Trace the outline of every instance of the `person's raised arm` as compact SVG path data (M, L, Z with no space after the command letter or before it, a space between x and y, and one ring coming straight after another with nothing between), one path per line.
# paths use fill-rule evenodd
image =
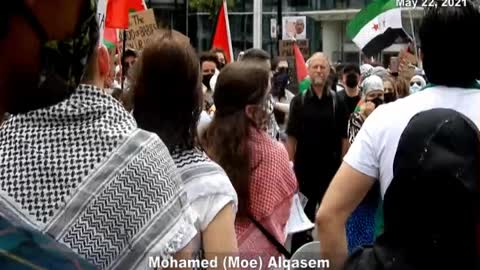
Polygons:
M277 102L275 102L275 104L274 108L284 113L288 114L290 110L290 104L288 103L283 103L279 101Z

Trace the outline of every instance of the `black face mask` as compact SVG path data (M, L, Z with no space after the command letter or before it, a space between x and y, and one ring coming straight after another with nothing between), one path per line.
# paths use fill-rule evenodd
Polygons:
M278 72L276 73L287 73L288 75L288 68L286 67L280 67L279 69L278 67Z
M385 93L384 95L384 99L385 103L389 103L394 101L396 100L396 96L395 98L394 93Z
M225 65L226 64L224 64L221 62L219 62L218 66L218 70L222 70Z
M353 73L351 73L347 75L346 79L346 83L347 87L352 88L353 88L357 87L358 83L358 78L357 74Z
M214 74L206 74L208 75L203 75L203 78L202 83L209 89L211 89L210 85L210 81Z
M381 105L384 104L384 100L378 97L372 100L368 100L371 102L375 104L375 108L377 108Z
M282 72L276 73L278 74L273 75L272 82L272 95L277 97L285 95L285 88L287 87L288 81L288 73Z

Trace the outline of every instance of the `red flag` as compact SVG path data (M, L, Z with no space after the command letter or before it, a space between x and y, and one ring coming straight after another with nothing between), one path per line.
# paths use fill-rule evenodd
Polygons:
M310 79L309 81L307 77L308 75L308 71L305 62L304 58L296 42L294 42L293 47L294 51L295 61L296 73L299 85L299 92L302 93L306 91L310 86Z
M103 42L106 47L110 49L112 49L116 47L118 43L117 29L107 28L105 28L104 33L104 38Z
M123 29L128 29L129 25L129 13L134 12L146 10L146 6L143 0L108 0L106 18L106 27L112 28Z
M222 5L220 7L218 14L216 28L212 40L212 48L219 48L224 50L226 55L226 62L228 63L233 61L233 52L231 39L230 32L228 16L227 5L226 0L224 0Z
M295 63L296 67L297 78L299 82L305 79L306 76L307 78L308 73L304 58L296 42L295 41L293 46L294 48Z

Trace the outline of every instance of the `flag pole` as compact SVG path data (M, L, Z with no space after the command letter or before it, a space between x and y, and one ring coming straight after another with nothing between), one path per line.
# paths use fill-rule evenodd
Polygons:
M413 41L414 45L415 57L417 61L417 66L420 62L418 56L418 52L416 39L414 27L412 13L411 14L411 9L409 9L409 13L410 21L412 32Z
M126 75L124 72L126 68L123 59L124 54L126 50L126 31L127 30L123 29L123 40L122 53L120 58L122 67L121 87L122 93L124 90L124 84L126 76Z

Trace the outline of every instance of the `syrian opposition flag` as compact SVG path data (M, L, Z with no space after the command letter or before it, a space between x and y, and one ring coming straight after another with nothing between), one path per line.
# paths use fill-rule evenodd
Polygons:
M372 56L380 52L385 48L393 44L396 39L400 37L408 39L408 36L402 28L401 9L396 4L395 0L375 0L363 9L351 20L347 26L347 35L363 52L366 56Z
M224 49L226 56L226 62L229 63L234 60L230 31L229 22L228 17L227 4L226 0L224 0L219 10L215 30L213 34L212 41L212 49L215 48Z
M108 0L107 8L106 21L106 27L110 28L119 29L128 29L129 25L129 13L141 11L146 10L146 6L144 0Z
M310 80L308 77L308 71L305 62L304 58L296 42L294 42L293 47L294 51L295 63L297 79L298 80L299 92L301 94L305 93L310 87Z

